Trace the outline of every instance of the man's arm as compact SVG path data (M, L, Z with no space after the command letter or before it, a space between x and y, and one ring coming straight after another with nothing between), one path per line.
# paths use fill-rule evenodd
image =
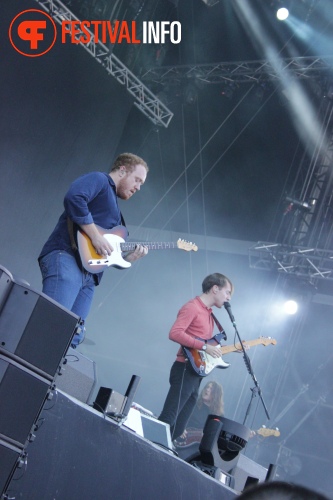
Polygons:
M196 313L192 305L189 303L184 305L178 313L177 318L170 331L169 336L170 340L178 343L183 346L193 349L201 350L204 345L206 346L206 352L213 357L216 358L220 357L222 354L221 349L219 345L215 346L213 345L207 344L201 340L197 339L193 336L187 333L187 330L190 325L195 319Z
M64 198L64 204L65 210L70 220L79 225L81 229L85 232L90 239L95 251L100 255L110 255L114 249L104 236L98 230L88 207L88 203L92 200L98 197L101 191L105 190L105 175L99 172L91 172L76 179L70 186Z

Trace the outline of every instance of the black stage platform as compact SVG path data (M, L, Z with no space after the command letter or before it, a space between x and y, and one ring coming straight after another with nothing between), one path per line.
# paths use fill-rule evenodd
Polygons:
M238 497L235 491L161 447L138 435L133 431L98 412L89 406L56 389L52 400L47 401L38 419L39 428L35 433L35 440L27 446L27 464L15 471L7 492L8 498L27 500L43 500L110 499L114 500L171 499L206 499L232 499Z

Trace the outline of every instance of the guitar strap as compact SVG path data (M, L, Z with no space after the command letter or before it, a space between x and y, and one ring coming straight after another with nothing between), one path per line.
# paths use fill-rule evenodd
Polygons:
M75 253L78 249L77 244L75 240L74 233L74 224L72 220L68 217L67 218L67 226L71 244L72 251L73 250Z
M121 224L127 229L126 224L123 216L121 212L120 211L121 220ZM128 236L129 234L128 229L127 231Z
M70 239L71 247L72 251L73 249L75 259L78 266L82 271L84 271L79 253L76 238L75 239L74 225L73 221L68 217L67 218L67 227ZM98 276L94 275L94 280L96 284L98 281L97 277Z
M216 317L212 312L211 314L215 323L217 326L221 335L224 340L227 340L227 336L223 328Z

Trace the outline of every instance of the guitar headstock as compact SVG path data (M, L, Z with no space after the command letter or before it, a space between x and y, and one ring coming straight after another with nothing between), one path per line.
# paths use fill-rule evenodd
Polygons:
M265 427L263 427L256 431L256 433L264 437L275 436L275 437L279 437L280 435L280 430L279 432L278 428L274 429L269 429Z
M197 245L196 245L193 243L179 238L177 241L177 247L180 249L187 251L197 251L198 249Z
M259 340L260 344L265 345L263 346L272 345L270 344L276 345L277 341L274 339L270 337L260 337Z

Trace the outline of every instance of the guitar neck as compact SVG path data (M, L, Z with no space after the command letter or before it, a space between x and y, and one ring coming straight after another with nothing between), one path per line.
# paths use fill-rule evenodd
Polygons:
M178 248L177 243L171 242L139 242L125 242L120 244L121 250L125 252L128 251L134 251L137 245L142 245L146 247L150 250L171 249Z
M226 354L228 353L242 350L242 347L240 343L237 344L228 346L222 346L222 354ZM244 342L244 345L249 346L257 345L257 344L261 343L260 340L261 339L256 339L252 340Z

